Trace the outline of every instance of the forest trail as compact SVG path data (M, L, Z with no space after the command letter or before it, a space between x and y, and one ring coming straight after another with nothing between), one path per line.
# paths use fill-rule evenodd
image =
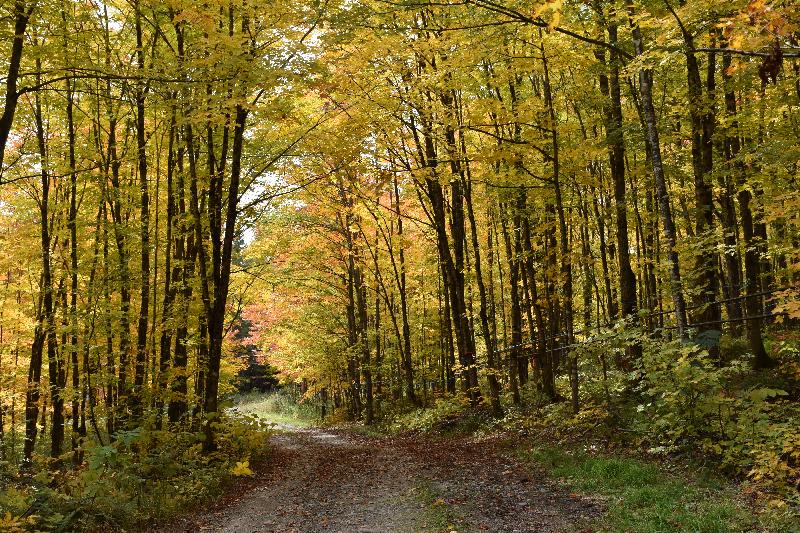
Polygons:
M533 471L514 456L500 438L454 438L446 439L369 437L349 432L314 429L292 429L272 436L273 451L268 468L258 474L256 486L220 509L186 518L166 531L277 532L388 532L442 531L543 532L578 531L583 520L601 513L600 506L588 498L569 493L565 488Z

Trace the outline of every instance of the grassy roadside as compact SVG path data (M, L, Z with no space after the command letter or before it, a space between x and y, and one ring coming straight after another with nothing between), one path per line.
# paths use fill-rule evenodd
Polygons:
M230 409L245 416L257 417L261 422L278 426L301 427L305 428L314 425L317 421L314 409L297 403L295 399L283 392L277 392L268 394L258 394L254 393L238 395L233 398L233 405Z
M536 417L517 415L498 422L482 411L466 410L452 400L439 402L431 409L410 411L371 427L361 428L360 432L372 436L390 434L434 434L451 437L497 433L508 436L509 453L517 455L537 470L557 480L571 491L588 495L603 501L606 512L599 518L587 523L575 524L574 531L651 533L684 532L722 533L733 532L761 532L800 533L800 516L779 499L772 500L784 507L771 508L768 504L769 497L759 492L757 486L750 489L685 457L662 455L657 458L643 453L638 441L614 431L613 426L599 423L593 417L586 420L572 419L568 416L556 417L556 423ZM447 506L439 507L433 505L437 498L434 485L420 488L418 494L426 505L425 520L443 531L456 519L447 515Z
M487 409L471 409L457 398L441 398L432 407L393 413L365 432L382 434L435 434L447 437L497 434L506 439L509 449L530 463L533 467L562 482L571 490L605 500L607 511L603 517L574 530L637 532L779 532L800 533L800 515L796 500L783 494L770 492L769 487L756 483L741 483L709 467L696 463L690 449L679 455L659 450L635 431L620 431L620 421L604 409L588 410L575 417L568 411L568 404L557 404L530 411L509 410L502 420L494 419ZM617 410L616 416L630 416ZM655 455L642 451L653 448Z
M674 472L662 466L635 458L612 456L599 456L547 446L529 446L517 451L521 457L567 485L571 490L599 496L605 501L606 512L601 518L577 528L596 531L650 533L692 532L705 533L752 532L800 532L800 522L789 514L769 511L755 513L740 497L736 488L731 483L700 471L689 472Z

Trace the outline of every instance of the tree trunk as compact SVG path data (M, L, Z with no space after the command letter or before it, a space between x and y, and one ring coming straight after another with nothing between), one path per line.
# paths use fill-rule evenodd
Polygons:
M511 305L511 334L509 352L509 380L513 401L516 406L520 403L520 393L519 389L520 381L519 371L520 347L522 343L522 317L519 299L519 264L515 256L511 238L505 216L501 213L501 224L506 253L506 259L509 266L509 285ZM519 220L519 215L514 214L513 220Z
M566 356L569 360L569 372L571 388L571 397L573 412L577 413L579 408L579 391L577 363L577 355L571 348L574 339L573 322L573 293L572 264L570 247L560 179L560 164L557 119L551 89L548 63L543 43L541 48L544 77L544 89L545 105L548 109L552 146L551 161L552 165L555 206L558 219L559 239L561 258L561 274L564 320L564 328Z
M635 275L631 267L629 251L630 247L628 232L625 167L625 156L621 94L619 79L619 58L612 47L608 65L608 78L604 74L600 75L600 90L608 99L605 111L606 144L608 144L609 164L613 186L616 216L617 256L618 260L621 310L623 318L636 322L637 295ZM626 351L627 355L622 365L624 370L631 371L634 362L641 357L641 345L635 342ZM610 23L607 28L610 45L616 46L618 29L616 23ZM600 51L596 54L600 60L604 59L604 52Z
M403 368L407 395L413 405L419 406L419 401L415 393L413 368L411 356L412 352L410 326L409 322L406 283L405 244L403 234L403 221L401 213L399 185L396 174L393 178L395 205L397 217L397 232L399 243L398 257L399 261L399 277L396 271L395 276L400 299L403 339L403 346L401 350L401 364ZM393 265L394 260L392 255Z
M14 36L8 63L8 72L5 78L6 91L4 97L4 106L0 121L0 183L2 183L2 175L5 149L12 126L17 104L20 96L17 87L26 31L29 20L37 2L33 1L29 5L23 0L16 0L14 4L13 16L14 22Z
M204 408L207 419L204 444L204 451L209 452L216 449L212 425L218 417L218 395L219 373L222 354L222 343L224 335L224 319L230 280L230 274L239 195L239 186L245 127L248 111L241 105L236 106L231 157L230 181L229 180L226 212L219 279L215 281L214 301L213 312L209 321L209 362L206 380ZM247 22L243 20L243 33L245 33Z
M652 93L653 75L651 69L641 69L638 74L639 87L642 101L643 114L646 130L646 136L651 152L650 157L653 170L654 181L662 220L664 235L667 241L670 278L676 323L677 332L681 338L686 338L687 334L686 306L683 294L675 227L669 201L669 194L663 168L659 135ZM631 0L626 0L626 5L631 23L634 46L636 56L644 55L644 46L640 28L634 20L635 14L635 9Z
M166 176L167 182L166 232L165 239L165 276L163 292L162 314L160 324L158 374L156 382L155 402L157 421L157 426L161 428L166 393L169 383L169 370L171 357L172 337L176 315L174 305L176 290L173 286L173 280L177 281L180 274L180 266L177 256L174 267L172 263L173 245L173 228L176 224L176 206L173 179L176 163L175 158L176 108L172 107L168 139L167 168Z
M527 284L530 295L530 304L533 308L536 327L536 334L534 352L541 380L542 390L550 401L556 400L554 368L552 356L554 351L548 349L547 328L539 299L539 293L535 276L534 261L534 255L529 217L522 217L522 240L525 256L524 269L527 280Z
M725 98L726 113L731 121L730 128L725 137L726 151L734 162L731 170L735 178L736 185L739 190L737 195L744 248L745 290L746 294L745 307L747 318L746 326L749 345L754 357L754 365L756 369L773 367L776 363L765 350L762 336L763 310L759 296L760 288L761 265L754 230L754 221L751 206L752 195L746 184L745 167L737 158L741 148L741 144L738 130L736 98L732 88L730 78L723 68L723 79L725 86Z
M358 341L361 351L361 372L364 379L365 411L365 423L370 426L374 421L373 384L372 380L371 359L371 354L368 336L369 331L366 286L362 267L360 263L361 259L360 255L357 249L353 252L358 255L353 259L357 263L354 272L354 285L356 297L357 315Z
M66 371L57 348L51 263L51 244L49 202L51 183L45 133L39 92L35 94L35 113L36 133L38 144L41 181L40 214L42 284L41 288L42 314L43 327L40 334L47 340L42 340L47 349L49 388L53 411L52 416L51 441L50 456L57 459L61 454L64 437L64 401L63 394L66 383ZM37 72L41 72L41 62L37 59ZM32 353L32 361L40 357Z
M134 3L137 65L139 77L135 91L136 121L136 139L140 202L140 238L141 244L140 281L140 309L137 327L137 340L134 375L134 388L131 401L133 419L135 423L141 422L147 355L147 342L150 288L149 198L147 176L148 168L146 146L145 117L145 95L144 72L145 66L140 8L138 0Z
M693 37L683 26L674 11L670 8L683 32L687 70L687 87L692 143L691 151L695 194L695 234L701 241L695 267L698 289L694 304L696 311L693 322L698 323L701 344L706 345L712 355L719 355L719 336L721 332L721 319L720 306L716 303L718 288L716 269L718 260L715 243L708 241L714 238L713 193L711 184L706 179L713 169L713 138L716 120L714 104L715 78L715 53L708 53L708 59L706 96L704 97L699 65L695 52Z

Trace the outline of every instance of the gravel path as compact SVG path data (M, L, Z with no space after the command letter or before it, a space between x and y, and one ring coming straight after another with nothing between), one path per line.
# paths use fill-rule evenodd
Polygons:
M274 453L265 472L260 472L256 487L238 497L221 510L200 512L163 531L180 532L190 531L251 533L260 532L389 532L443 531L542 532L581 531L580 522L600 513L600 506L588 499L568 492L553 482L546 480L509 454L499 439L460 438L443 440L424 438L375 438L344 432L313 429L294 429L272 437Z

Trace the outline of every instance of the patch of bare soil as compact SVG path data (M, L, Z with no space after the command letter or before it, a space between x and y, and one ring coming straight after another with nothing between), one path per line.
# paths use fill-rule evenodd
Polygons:
M273 436L272 441L275 452L268 468L260 474L253 489L231 500L220 510L202 511L160 531L171 532L392 532L441 531L544 532L577 531L585 520L602 512L597 503L568 491L533 471L508 452L506 442L498 438L473 438L433 439L425 437L373 438L345 432L314 429L296 429Z

